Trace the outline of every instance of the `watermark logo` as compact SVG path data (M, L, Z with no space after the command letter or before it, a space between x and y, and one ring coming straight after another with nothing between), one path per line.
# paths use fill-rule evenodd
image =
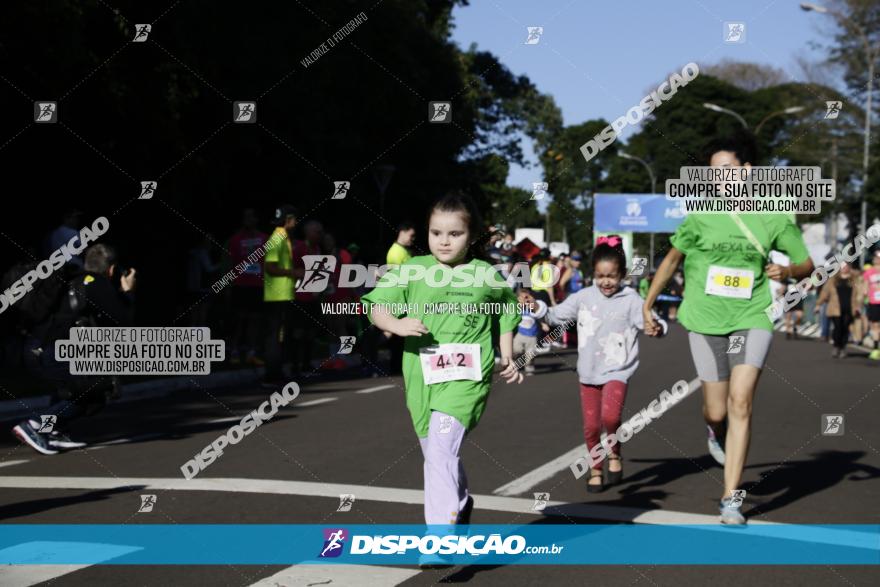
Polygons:
M825 436L842 436L844 433L844 414L823 414L821 417L821 434Z
M235 101L234 106L233 121L236 123L255 123L257 118L256 111L256 103L252 101Z
M325 255L303 255L303 263L305 267L305 272L301 282L295 291L307 293L318 293L324 291L329 283L331 275L335 272L337 259L333 256Z
M655 90L641 100L639 104L630 108L624 116L619 117L579 148L587 162L614 142L626 126L639 124L643 118L650 115L655 109L674 96L678 90L694 80L699 74L699 68L696 63L692 62L685 65L680 73L674 73Z
M38 123L57 123L57 102L51 101L42 102L38 101L34 103L34 120Z
M738 44L745 43L746 35L746 24L743 22L724 22L723 37L724 42L730 44Z
M439 101L435 102L429 102L429 123L450 123L452 119L451 102L445 101L442 102Z
M141 191L137 199L152 199L153 195L154 195L157 188L157 181L141 181Z
M356 342L356 337L352 336L340 336L340 347L337 354L341 355L346 354L351 354L352 351Z
M318 558L334 558L338 557L342 554L345 541L348 537L348 531L341 529L324 529L324 540L323 547Z
M826 112L823 119L837 119L841 111L842 107L842 101L826 101Z
M331 199L345 199L350 188L350 181L334 181L334 192Z
M214 440L191 459L181 466L181 471L187 480L191 479L205 469L223 454L223 449L228 446L237 444L258 427L275 416L280 408L286 406L300 394L300 387L294 382L290 382L279 392L275 392L255 410L244 416L239 423L234 425L224 434Z
M525 42L526 45L535 45L539 43L542 33L543 35L544 28L540 26L535 27L527 27L527 38Z
M453 423L453 417L449 415L445 415L441 417L440 422L439 433L443 434L447 434L451 432Z
M643 257L633 257L633 265L630 274L634 276L639 276L643 275L647 265L647 258Z
M745 500L747 494L746 490L739 489L731 491L731 496L729 500L729 505L734 508L740 508Z
M544 198L547 194L548 187L549 187L547 182L533 182L533 193L531 199L534 200L540 200Z
M132 40L134 42L145 42L148 38L149 33L150 33L152 28L151 24L135 24L136 31L134 37Z
M148 513L152 512L154 507L156 503L156 495L152 494L140 494L141 504L138 510L138 513Z
M744 346L745 342L745 336L741 335L734 335L729 337L729 345L727 350L727 354L739 354L742 350Z
M45 433L43 434L51 433L54 429L54 427L57 422L57 415L40 415L41 422L37 431L39 433Z
M346 512L351 511L355 501L355 494L340 494L340 502L336 512Z
M545 509L550 498L550 494L546 492L534 492L534 503L532 509L534 511L542 511Z

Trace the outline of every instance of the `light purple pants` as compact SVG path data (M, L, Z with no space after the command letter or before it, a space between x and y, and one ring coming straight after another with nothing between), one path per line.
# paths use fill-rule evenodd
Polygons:
M459 455L459 451L466 431L464 426L454 417L438 411L432 411L429 424L428 437L419 438L424 459L424 511L426 524L456 524L459 513L467 501L468 497L467 479Z

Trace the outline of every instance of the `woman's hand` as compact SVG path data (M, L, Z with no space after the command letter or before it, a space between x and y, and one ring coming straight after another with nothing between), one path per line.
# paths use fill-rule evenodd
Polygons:
M506 365L504 369L500 372L501 377L505 379L506 383L515 383L519 384L523 382L524 377L517 367L515 363L512 359L512 357L502 357L502 364Z
M765 266L765 273L768 278L775 281L785 281L792 275L790 267L776 264L769 264Z
M421 336L429 333L429 331L419 319L409 317L405 317L397 320L393 327L392 333L402 337L411 336Z
M644 331L646 335L654 337L662 335L662 326L658 324L653 315L652 309L648 306L644 304L643 309L643 313Z

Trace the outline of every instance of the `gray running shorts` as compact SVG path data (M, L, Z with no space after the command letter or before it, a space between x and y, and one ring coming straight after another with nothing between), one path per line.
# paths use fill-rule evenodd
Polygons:
M736 330L727 335L708 335L689 331L689 342L694 363L699 379L711 382L728 381L733 367L737 365L746 364L762 369L772 340L772 332L761 329Z

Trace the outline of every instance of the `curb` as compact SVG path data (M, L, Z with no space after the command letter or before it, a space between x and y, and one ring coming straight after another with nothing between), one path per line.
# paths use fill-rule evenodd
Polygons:
M260 380L264 372L264 367L219 372L207 375L167 377L153 381L144 381L120 386L119 395L111 400L110 403L123 403L167 396L176 391L195 389L212 389ZM50 405L52 400L50 395L0 401L0 420L21 418L34 413L39 409Z

